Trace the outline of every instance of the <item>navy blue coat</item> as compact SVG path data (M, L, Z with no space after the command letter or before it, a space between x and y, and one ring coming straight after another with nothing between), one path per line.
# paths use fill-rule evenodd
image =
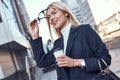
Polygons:
M101 39L96 32L92 29L90 25L82 25L75 27L71 27L71 28L68 40L66 52L66 56L68 56L72 58L79 59L84 59L86 64L85 68L75 67L61 67L61 68L56 65L57 72L58 76L58 80L91 80L92 76L93 77L100 71L98 63L98 59L102 58L103 59L105 60L108 65L110 65L111 61L111 57L108 53L108 50L105 45L102 41ZM43 49L42 43L42 39L40 36L39 38L35 40L31 40L31 44L33 49L34 55L34 57L37 63L40 67L46 67L54 63L55 63L55 58L53 54L54 50L57 48L63 48L63 37L61 37L54 42L54 47L51 51L46 54L45 53ZM101 62L102 68L104 69L107 67L103 64L102 60Z

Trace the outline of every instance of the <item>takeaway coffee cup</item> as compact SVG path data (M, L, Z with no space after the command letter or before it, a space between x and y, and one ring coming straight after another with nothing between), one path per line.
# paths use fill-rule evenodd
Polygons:
M64 55L63 50L63 49L58 48L53 52L55 53L53 53L56 59L57 59L58 56Z

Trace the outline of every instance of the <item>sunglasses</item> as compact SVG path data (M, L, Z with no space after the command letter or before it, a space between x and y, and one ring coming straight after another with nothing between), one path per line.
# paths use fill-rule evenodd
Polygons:
M50 18L46 16L46 10L47 12L50 8L43 10L39 12L37 19L36 17L36 22L39 24L41 21L43 19L48 18L46 19ZM55 9L55 8L51 8L53 9L52 13Z

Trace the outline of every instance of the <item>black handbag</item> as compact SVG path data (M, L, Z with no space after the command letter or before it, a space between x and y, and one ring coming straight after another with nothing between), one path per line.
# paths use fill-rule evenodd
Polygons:
M101 71L101 72L96 75L96 76L91 79L94 80L120 80L120 78L114 73L110 70L107 64L104 60L105 59L101 59L106 66L107 68L103 70L101 66L99 59L98 61L99 67Z

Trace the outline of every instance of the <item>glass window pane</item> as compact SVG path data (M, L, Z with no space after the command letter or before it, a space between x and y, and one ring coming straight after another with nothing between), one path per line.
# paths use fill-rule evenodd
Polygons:
M0 14L0 22L2 22L2 19Z

